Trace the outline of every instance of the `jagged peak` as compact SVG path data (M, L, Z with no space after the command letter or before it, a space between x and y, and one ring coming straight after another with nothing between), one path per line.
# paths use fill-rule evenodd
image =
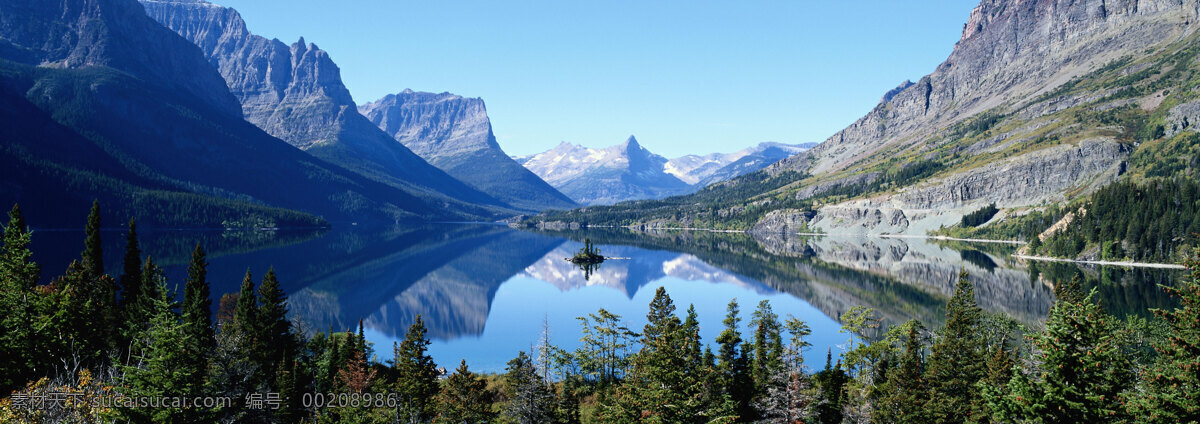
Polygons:
M630 135L620 146L623 150L638 149L643 149L638 142L634 135Z

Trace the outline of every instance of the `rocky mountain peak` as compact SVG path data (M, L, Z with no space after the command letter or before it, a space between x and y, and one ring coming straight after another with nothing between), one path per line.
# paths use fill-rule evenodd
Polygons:
M508 156L500 147L493 132L484 101L479 98L470 98L446 92L439 93L419 92L406 89L402 92L387 95L382 99L359 106L358 111L387 134L432 164L461 180L514 205L537 210L552 207L560 208L574 206L571 200Z
M884 102L862 118L831 137L800 160L788 160L776 168L795 168L814 173L842 170L886 148L906 148L896 143L920 143L942 128L996 107L1017 105L1030 101L1062 84L1123 56L1136 54L1194 31L1196 26L1192 24L1200 14L1200 3L1195 0L983 0L969 15L962 35L949 57L930 74L911 85L903 84L883 96Z

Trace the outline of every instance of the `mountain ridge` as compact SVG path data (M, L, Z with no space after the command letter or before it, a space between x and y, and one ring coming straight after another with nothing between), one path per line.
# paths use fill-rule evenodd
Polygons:
M574 201L511 159L498 144L483 100L447 93L425 93L407 89L399 93L390 94L378 100L358 106L358 111L386 134L438 168L476 188L516 207L535 211L550 208L563 209L577 206Z
M497 208L494 216L504 216L509 205L471 187L431 165L380 131L360 114L350 93L341 80L340 71L327 52L302 38L290 45L250 33L238 11L199 0L147 0L142 2L148 15L200 47L211 64L220 72L229 89L239 101L245 118L265 131L313 155L376 180L410 192L417 196L439 198L443 201L479 204Z
M671 159L652 153L631 136L622 143L604 148L589 148L564 142L542 153L513 157L520 163L551 184L585 204L608 204L631 200L654 199L690 193L711 184L761 169L777 161L805 150L815 144L792 145L767 142L732 153L715 153L704 155L687 155Z
M467 219L489 213L469 206L460 212L447 211L405 192L368 179L300 151L243 120L237 102L199 48L148 17L140 4L131 0L68 0L56 3L0 1L0 85L7 136L1 152L5 176L0 195L5 202L20 202L30 215L46 217L30 223L39 226L77 225L83 220L66 210L85 210L92 199L101 199L108 222L122 222L132 216L149 225L223 227L234 226L327 225L314 214L336 221L428 219Z

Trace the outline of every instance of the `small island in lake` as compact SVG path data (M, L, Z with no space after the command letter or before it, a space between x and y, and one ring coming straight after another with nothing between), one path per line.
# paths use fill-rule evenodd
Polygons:
M599 254L599 250L594 247L590 241L590 239L585 239L585 246L581 249L572 257L566 259L573 263L578 264L598 264L604 262L606 258Z

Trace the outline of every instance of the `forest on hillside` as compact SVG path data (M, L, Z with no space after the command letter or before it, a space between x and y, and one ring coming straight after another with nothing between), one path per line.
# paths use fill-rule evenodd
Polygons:
M932 329L915 320L884 328L876 311L856 306L840 317L847 340L839 356L830 351L824 364L805 364L802 355L812 330L800 318L779 316L765 300L747 316L735 299L729 303L722 333L710 342L701 340L695 308L680 309L662 287L649 305L644 328L629 328L624 318L602 309L577 318L584 332L580 347L569 352L544 341L510 360L504 374L473 373L466 362L439 365L429 356L426 329L419 317L393 351L395 360L379 361L362 330L305 333L288 319L287 300L272 269L257 284L248 270L239 293L221 297L213 315L204 247L195 246L180 300L153 259L141 256L135 223L130 221L123 268L110 274L100 260L100 206L93 205L80 258L48 285L38 285L41 272L28 247L32 236L17 205L10 211L0 254L0 362L0 422L269 423L592 423L779 423L1198 422L1200 412L1200 271L1167 292L1180 300L1177 309L1155 311L1155 317L1113 317L1103 310L1094 291L1084 292L1078 279L1055 281L1056 300L1042 328L1029 328L979 308L971 281L961 276L945 309L945 325ZM1187 262L1195 271L1200 263L1200 251Z

